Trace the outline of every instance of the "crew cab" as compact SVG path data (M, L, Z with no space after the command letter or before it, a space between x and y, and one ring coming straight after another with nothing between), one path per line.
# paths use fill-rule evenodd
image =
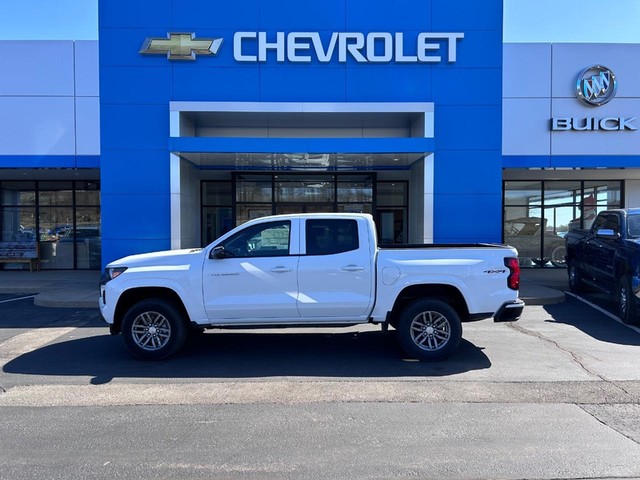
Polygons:
M639 325L638 308L640 289L640 208L632 209L615 209L604 211L598 214L589 230L571 230L565 236L569 282L570 289L575 292L581 291L585 285L594 287L606 293L617 302L619 316L624 323Z
M496 322L518 320L524 306L518 295L520 269L515 249L502 245L426 245L383 248L377 245L375 224L369 214L334 214L274 215L250 221L232 230L203 249L167 251L129 256L108 264L100 288L100 310L112 334L122 333L125 344L135 356L147 359L164 359L180 348L189 332L212 328L312 326L345 326L368 323L382 324L383 329L391 325L397 330L399 342L408 355L419 359L438 360L445 358L456 350L462 338L462 322L493 317Z

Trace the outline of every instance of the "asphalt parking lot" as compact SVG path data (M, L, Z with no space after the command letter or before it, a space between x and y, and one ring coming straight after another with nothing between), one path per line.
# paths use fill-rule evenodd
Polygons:
M404 357L396 343L393 331L383 334L378 327L366 326L348 328L210 331L191 339L185 348L172 359L159 363L139 361L130 357L119 336L111 336L94 309L54 309L35 306L29 295L0 295L0 352L4 362L0 386L6 390L25 384L93 384L143 382L239 381L260 379L373 380L391 381L401 379L496 382L640 381L637 359L640 348L640 330L621 324L606 311L614 306L594 292L588 298L599 310L571 296L564 303L544 306L528 306L519 322L496 324L489 320L465 324L463 345L448 361L433 363L417 362Z
M110 336L94 309L55 309L36 306L28 293L0 295L0 416L8 434L0 436L0 470L12 478L140 478L324 478L351 477L508 478L640 478L640 331L617 322L607 311L615 307L595 292L584 295L599 309L569 295L564 303L526 307L522 318L516 323L496 324L489 320L465 324L462 347L446 362L426 363L404 358L391 330L386 336L376 327L242 331L209 331L190 340L184 351L164 362L143 362L130 357L119 336ZM54 447L53 438L65 437L68 447ZM90 477L78 474L88 465L92 468Z

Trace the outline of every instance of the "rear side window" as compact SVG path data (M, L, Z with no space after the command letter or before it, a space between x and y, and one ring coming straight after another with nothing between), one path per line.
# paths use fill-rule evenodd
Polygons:
M356 220L340 219L318 219L318 220L306 220L306 251L307 255L326 255L342 253L358 249L359 245L357 222Z

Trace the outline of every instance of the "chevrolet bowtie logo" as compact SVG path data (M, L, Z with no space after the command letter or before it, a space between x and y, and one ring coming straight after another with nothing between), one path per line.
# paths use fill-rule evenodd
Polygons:
M166 54L169 60L195 60L197 55L217 55L223 40L222 38L210 39L194 39L195 33L168 33L167 38L146 38L139 53L142 54Z

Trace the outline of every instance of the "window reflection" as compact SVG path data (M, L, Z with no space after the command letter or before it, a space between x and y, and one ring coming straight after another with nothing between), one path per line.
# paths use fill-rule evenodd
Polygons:
M526 266L546 266L565 267L564 235L570 230L581 228L589 228L595 217L602 210L621 207L622 181L579 181L504 181L504 213L503 234L504 242L516 247L522 264Z
M99 181L2 181L0 185L0 209L1 241L39 242L40 269L99 269L101 264L100 196ZM29 268L26 264L2 264L1 269L20 269Z
M203 246L228 231L228 223L232 219L235 227L249 220L274 214L339 212L374 214L379 234L383 233L387 243L408 243L408 181L376 181L375 174L367 173L341 174L315 173L301 175L293 173L259 173L249 174L241 173L233 176L231 181L202 181L202 216ZM381 224L386 225L381 231Z

